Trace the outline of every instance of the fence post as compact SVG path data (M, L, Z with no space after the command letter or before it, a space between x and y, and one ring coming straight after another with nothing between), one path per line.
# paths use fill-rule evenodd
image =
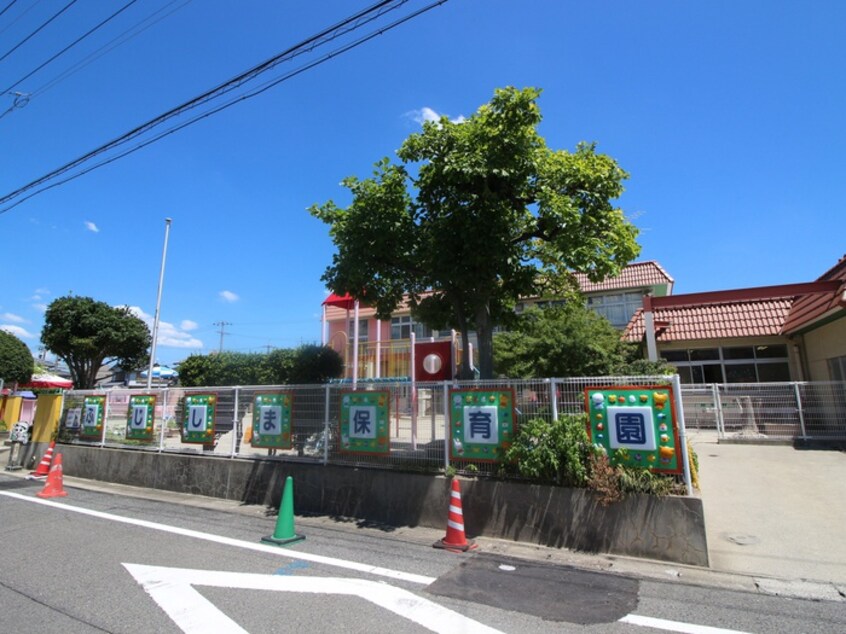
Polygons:
M721 439L725 437L725 433L724 420L720 394L719 391L719 386L716 384L712 384L712 393L715 407L716 421L718 436Z
M552 419L554 421L558 420L558 406L557 399L556 378L551 378L553 379L548 379L550 387L550 400Z
M323 447L323 464L325 467L328 463L330 435L330 384L325 384L325 397L324 408L325 414L324 418Z
M693 491L691 477L685 425L683 404L681 391L680 376L676 373L672 379L672 384L677 408L679 432L682 452L683 470L686 489L689 496L693 495Z
M800 387L798 381L793 383L795 397L798 410L799 419L801 436L800 436L803 441L807 440L807 438L802 401L800 391Z
M165 436L168 419L167 416L168 392L168 388L164 388L163 393L161 422L159 444L158 453L163 452L164 446Z
M449 433L450 429L450 413L449 390L449 382L445 380L443 383L444 433L444 465L445 473L449 468L450 464L449 457L449 442L451 442L451 438Z
M106 436L108 425L108 421L110 408L109 405L110 399L108 393L105 393L104 403L103 422L103 428L101 436L100 445L101 448L105 447ZM92 394L96 394L96 392L92 392Z
M239 422L238 415L240 387L236 386L234 389L234 400L233 423L233 436L232 447L230 457L234 459L237 454L240 443Z

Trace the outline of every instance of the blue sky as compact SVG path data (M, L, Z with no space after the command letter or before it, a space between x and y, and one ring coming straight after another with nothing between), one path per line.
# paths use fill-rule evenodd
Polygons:
M842 206L833 195L844 174L846 91L844 84L846 2L689 1L451 0L345 54L117 161L0 213L4 285L0 297L0 326L17 334L37 353L45 305L71 292L117 305L131 305L151 319L154 312L166 217L172 217L157 358L165 364L220 347L217 322L227 322L224 349L248 352L320 341L320 305L327 291L319 279L334 251L325 226L305 211L313 203L349 200L339 182L347 175L368 176L375 161L394 152L428 112L467 117L504 85L541 87L542 132L551 148L571 149L585 139L616 159L631 175L619 204L640 230L641 260L657 259L676 280L676 294L814 280L846 253ZM0 197L5 195L343 19L367 3L324 1L141 0L30 78L15 83L125 3L79 2L0 62L1 87L32 94L27 104L0 117ZM17 0L0 18L0 57L68 3L64 0ZM162 20L56 83L65 71L161 8ZM347 37L262 77L277 77L344 43ZM430 2L413 0L379 22L383 25ZM1 96L0 114L12 106L12 95Z

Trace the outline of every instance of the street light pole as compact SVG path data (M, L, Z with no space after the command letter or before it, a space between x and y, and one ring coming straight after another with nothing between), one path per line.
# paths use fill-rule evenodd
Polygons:
M161 263L156 305L154 319L150 357L150 362L148 370L147 385L147 390L151 390L153 371L155 361L158 329L159 325L161 300L165 269L169 233L172 219L166 217L165 222L166 226L163 250Z

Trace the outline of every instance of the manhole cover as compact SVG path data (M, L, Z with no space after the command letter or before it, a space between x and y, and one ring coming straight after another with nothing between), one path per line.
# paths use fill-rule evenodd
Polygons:
M760 539L753 535L738 533L725 533L721 535L726 540L742 546L751 545L760 543Z

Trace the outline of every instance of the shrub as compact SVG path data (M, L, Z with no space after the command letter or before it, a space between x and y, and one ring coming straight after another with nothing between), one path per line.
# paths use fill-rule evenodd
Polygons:
M586 429L586 417L582 415L567 415L553 421L537 418L531 419L521 426L513 443L505 452L505 461L512 463L521 476L566 486L583 487L587 481L587 459L589 452L589 446Z

